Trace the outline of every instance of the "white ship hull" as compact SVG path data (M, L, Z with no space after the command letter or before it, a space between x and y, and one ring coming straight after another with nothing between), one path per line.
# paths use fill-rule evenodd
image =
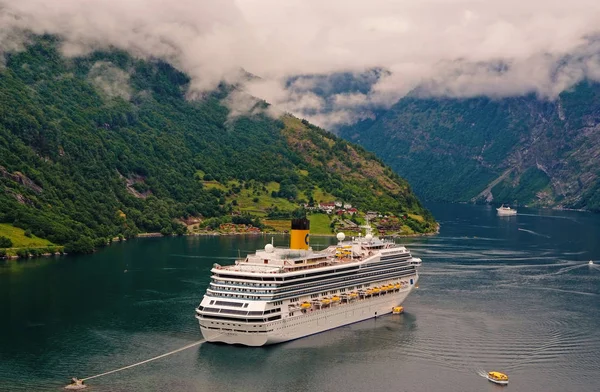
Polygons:
M513 216L517 215L517 212L514 210L510 211L499 211L496 213L500 216Z
M309 310L305 313L298 311L294 316L254 326L255 331L249 332L234 331L238 328L234 325L226 328L206 328L201 325L209 326L210 322L200 320L200 329L205 339L210 342L221 342L229 344L237 344L249 346L260 346L279 343L300 338L386 314L391 313L394 307L401 305L415 285L410 285L398 291L390 292L383 295L377 295L367 298L339 304L318 310ZM418 276L411 276L416 284Z
M517 211L508 207L501 206L500 208L497 208L497 215L500 216L513 216L517 215Z

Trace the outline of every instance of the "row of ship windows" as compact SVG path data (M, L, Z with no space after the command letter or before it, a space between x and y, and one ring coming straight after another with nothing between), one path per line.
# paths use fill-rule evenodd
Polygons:
M319 317L310 317L310 320L302 321L307 315L295 323L286 323L286 327L289 327L304 323L309 322L313 320L320 320L332 317L330 313L329 315L323 315ZM243 320L226 318L209 317L203 316L206 318L210 318L218 320L224 320L235 321L239 322ZM265 331L258 331L236 330L233 331L240 332L250 332L254 333L259 332L269 332L273 331L272 329ZM238 324L222 323L223 325L232 326L243 327L243 324ZM277 317L272 317L266 320L270 321L277 320L281 319L281 315ZM219 328L203 326L204 328L213 329L230 330L232 329ZM363 308L357 309L354 311L361 311L364 315L364 306ZM283 322L283 320L277 322L274 324L279 324ZM342 313L347 311L348 310L343 310ZM293 316L292 312L289 316ZM252 322L257 322L255 321L249 321ZM340 313L339 311L335 313ZM247 322L249 320L244 320Z
M338 284L345 281L362 279L364 281L367 277L395 273L400 273L400 277L407 274L402 272L409 271L411 274L414 269L411 265L406 267L396 268L391 270L369 273L368 274L362 273L357 276L343 278L337 279L332 282L323 282L319 284L312 284L306 286L329 286ZM248 296L233 294L212 293L209 295L239 298L258 299L268 299L268 297ZM285 292L290 290L284 290L286 291L276 293L272 298L285 298ZM305 294L309 294L312 290L305 290L303 291L294 293L294 295L300 296ZM211 290L226 291L230 291L233 289L225 288L220 288L210 287ZM254 294L257 292L251 292L245 291L250 294ZM293 291L301 290L301 286ZM266 294L273 294L271 293L263 292Z
M404 276L411 275L413 271L408 271L408 273L405 271L393 271L391 272L382 272L376 273L366 274L360 277L362 281L355 282L357 283L361 283L366 280L369 281L373 279L368 278L369 276L384 275L392 275L385 278L396 278ZM222 297L237 298L251 300L265 300L270 298L264 297L244 295L233 294L223 293L214 293L207 293L207 295L215 297ZM306 290L298 293L293 294L299 296L311 294L313 290ZM352 280L356 280L358 278L343 278L344 281ZM280 298L283 296L278 296L275 298ZM380 276L383 278L385 276Z
M325 280L320 280L309 282L284 289L276 289L269 291L249 290L240 284L241 288L217 287L211 284L210 288L214 290L229 291L246 292L250 294L278 294L297 290L310 287L321 286L326 283L332 283L344 281L343 277L348 276L357 275L356 272L349 273L341 274L333 278ZM358 273L362 276L366 275L363 273L373 270L377 270L380 268L367 268ZM403 269L413 269L414 267L406 264ZM227 282L227 284L238 285ZM384 267L383 265L377 267ZM385 267L389 267L386 264Z
M360 289L364 287L367 288L371 285L370 284L367 284L363 285L359 285L351 287L339 289L340 290L333 290L324 292L317 294L311 294L310 298L318 298L322 296L335 294L339 292L339 293L343 293L347 291L352 291L356 289ZM299 300L294 301L294 299L290 299L290 302L296 302Z
M254 316L259 316L274 313L280 312L282 308L276 308L265 311L248 311L229 309L218 308L198 306L198 310L207 312L211 312L223 314L243 315Z
M318 277L325 274L330 274L335 275L341 273L354 272L361 267L358 266L352 266L350 267L318 272L310 274L298 275L293 277L285 278L257 277L245 276L225 275L213 274L213 280L215 283L237 285L260 287L281 287L296 284L297 281L305 278ZM410 255L400 254L402 255L382 256L381 261L370 263L368 265L362 268L371 268L381 266L385 264L400 262L406 262L410 260ZM228 280L226 279L240 279L245 280L268 281L287 282L285 283L276 284L262 283L240 283Z
M377 272L366 274L362 274L355 278L344 278L343 281L356 281L356 283L369 283L370 279L369 277L375 276L386 275L392 275L388 278L393 278L413 274L413 269L409 267L407 268L403 268L395 269L391 271L385 271ZM294 295L299 296L309 294L314 290L305 290L298 293L294 293ZM285 296L285 294L274 297L276 298L280 298ZM370 283L375 283L374 281Z
M223 328L213 327L202 325L203 328L211 329L216 330L230 331L246 333L262 333L273 332L273 328L265 331L261 331L243 330ZM286 327L290 327L308 322L313 322L311 321L315 319L319 320L331 317L331 315L328 316L323 316L314 318L312 317L308 320L303 321L299 320L298 322L292 323L286 323ZM245 325L239 324L222 323L225 325L235 327L242 327ZM294 315L290 312L290 316ZM280 321L276 323L282 323ZM225 319L224 317L220 319ZM364 309L363 311L362 313L364 313ZM274 318L274 320L278 318ZM236 321L240 321L236 319Z
M324 282L323 277L306 281L300 283L296 282L291 282L279 284L259 284L243 283L227 280L212 279L214 284L225 284L243 287L261 287L270 288L268 287L278 288L282 291L281 289L289 286L288 291L300 288L308 287L312 284L317 283ZM397 265L408 262L408 260L398 260L392 261L386 260L388 261L372 263L360 269L360 272L366 272L372 270L376 270L382 267L387 267L391 264ZM342 273L334 274L328 279L333 279L349 275L356 274L355 270L351 271L346 271Z
M242 330L226 328L213 327L202 325L201 325L203 328L215 330L230 331L248 333L266 333L271 332L274 330L273 329L261 331L246 330ZM243 325L237 325L241 327Z
M243 303L224 301L214 300L210 300L210 305L226 306L237 307L242 307L246 308L248 307L248 303Z
M300 278L304 278L317 277L326 274L342 272L358 269L358 266L350 266L342 268L331 270L309 273L302 275L297 275L290 277L267 277L261 276L257 277L247 276L241 276L215 273L213 276L216 278L220 278L224 279L231 278L236 279L249 280L277 282L282 282L292 280L296 280Z
M259 323L268 322L281 319L282 317L281 315L277 315L266 318L258 319L243 319L227 317L220 316L204 315L199 316L204 319L209 319L223 321L245 322L248 323Z

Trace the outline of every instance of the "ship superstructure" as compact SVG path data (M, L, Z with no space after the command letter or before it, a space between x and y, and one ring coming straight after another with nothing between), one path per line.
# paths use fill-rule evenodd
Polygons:
M421 260L413 257L405 247L373 236L368 226L365 237L359 236L346 241L344 233L337 233L338 243L320 251L313 251L309 246L309 221L305 219L292 220L290 248L281 248L268 244L261 250L228 266L214 265L210 284L202 301L196 310L196 317L199 321L201 332L207 341L256 346L284 342L388 313L401 304L418 281L417 267L421 265Z

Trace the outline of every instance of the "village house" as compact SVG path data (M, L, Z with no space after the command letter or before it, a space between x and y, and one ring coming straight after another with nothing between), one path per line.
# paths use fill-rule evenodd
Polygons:
M328 214L332 213L335 208L335 203L333 202L327 202L325 203L320 203L319 205L319 209Z

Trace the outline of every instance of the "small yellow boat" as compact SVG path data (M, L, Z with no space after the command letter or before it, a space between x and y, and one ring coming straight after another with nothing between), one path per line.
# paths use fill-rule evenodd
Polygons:
M358 294L355 292L351 292L349 295L350 298L354 298L358 297Z
M402 286L398 283L397 282L394 286L395 289L400 289L401 287Z
M330 299L334 302L338 302L340 301L340 297L336 295L337 296L334 296Z
M377 287L376 287L372 289L372 293L375 294L379 293L380 291L381 290Z
M404 310L402 306L395 306L397 307L393 307L392 312L394 314L402 314Z
M503 373L495 371L491 371L487 373L487 377L486 378L490 381L500 385L507 385L509 380L507 375Z
M307 309L311 307L312 305L308 302L304 302L300 305L302 309Z
M323 298L322 300L321 298L321 303L322 305L326 305L330 304L331 300L328 298Z
M370 295L373 294L373 290L371 289L367 289L366 291L366 295Z

